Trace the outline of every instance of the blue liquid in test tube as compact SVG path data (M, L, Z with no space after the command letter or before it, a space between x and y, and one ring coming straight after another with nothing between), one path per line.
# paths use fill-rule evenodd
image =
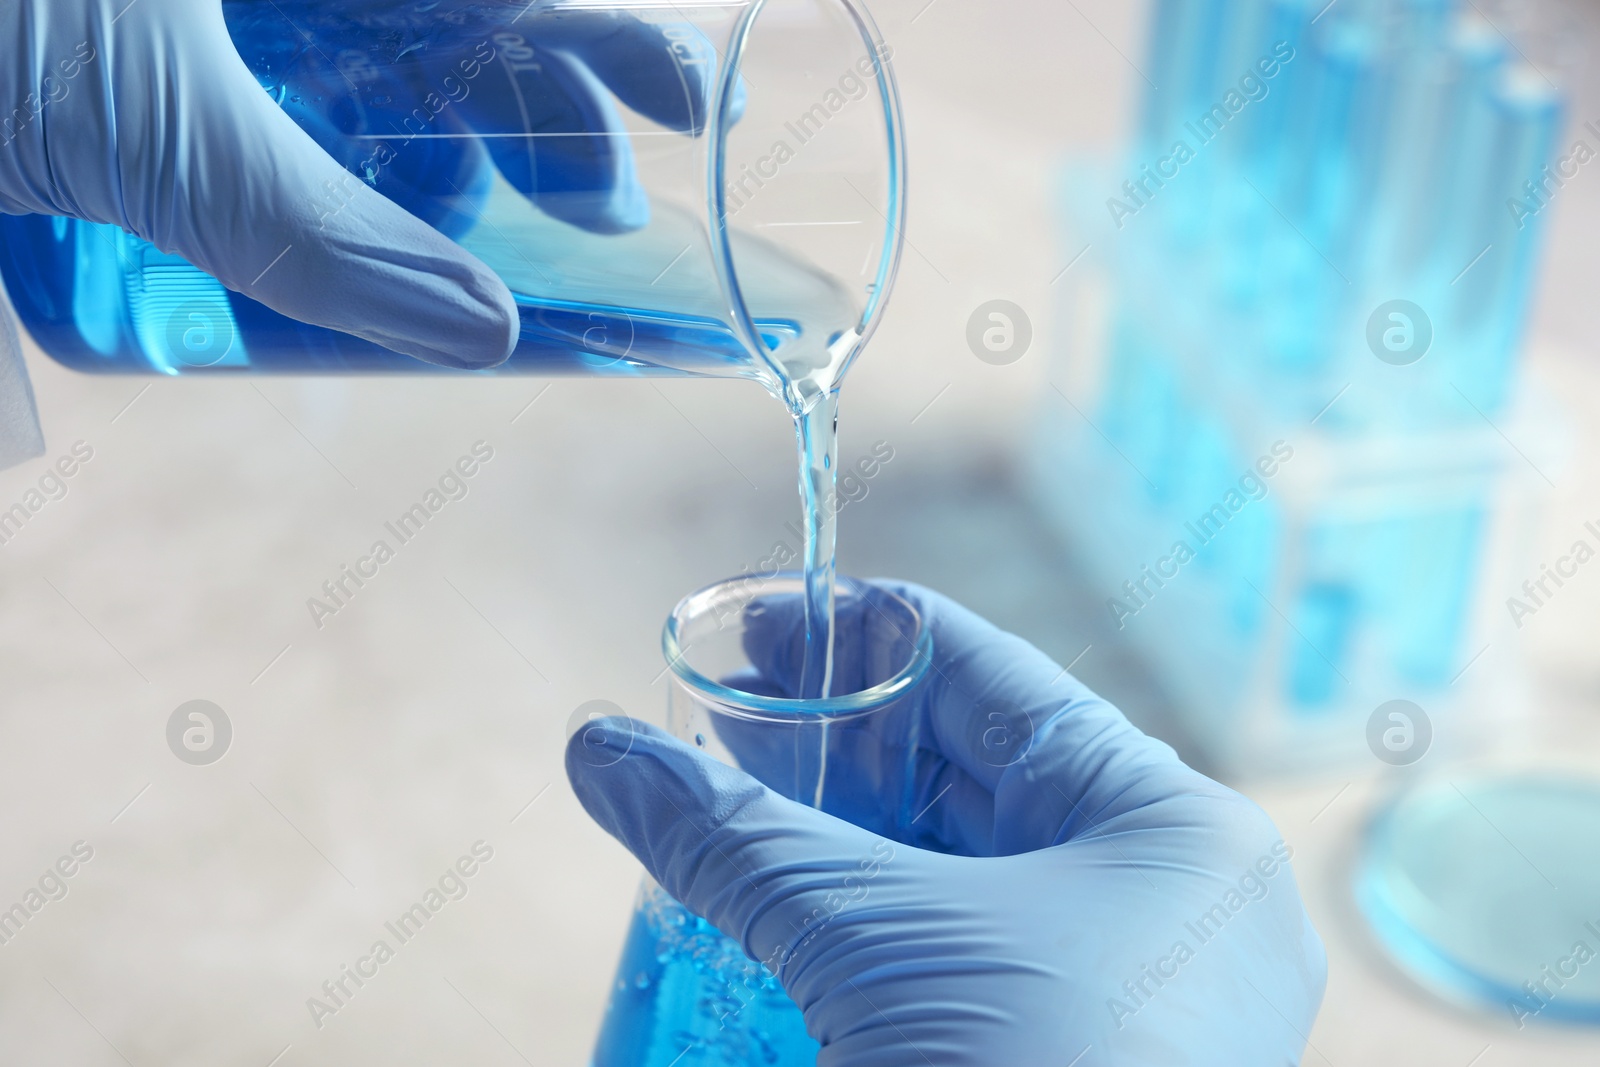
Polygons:
M1485 413L1499 412L1508 399L1512 365L1526 318L1547 204L1558 189L1544 169L1552 161L1565 112L1560 94L1533 68L1520 65L1507 71L1491 95L1491 149L1482 167L1468 245L1480 259L1458 280L1453 334L1458 339L1462 370L1457 385ZM1518 204L1536 209L1532 214L1512 210Z

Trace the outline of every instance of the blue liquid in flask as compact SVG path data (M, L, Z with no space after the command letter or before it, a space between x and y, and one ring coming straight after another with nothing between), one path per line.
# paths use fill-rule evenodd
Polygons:
M814 1067L821 1047L806 1032L801 1012L765 967L749 959L736 942L687 910L653 884L643 892L631 926L591 1067Z

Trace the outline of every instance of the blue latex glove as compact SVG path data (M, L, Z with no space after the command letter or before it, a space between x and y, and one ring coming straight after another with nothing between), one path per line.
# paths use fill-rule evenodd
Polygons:
M821 1067L1196 1065L1280 1067L1298 1062L1324 990L1327 960L1301 901L1280 835L1257 805L1183 765L1169 747L1144 735L1042 653L935 593L913 586L889 585L923 612L935 642L933 667L912 707L844 752L830 752L829 807L852 821L807 808L642 723L581 731L569 746L567 768L578 797L597 822L630 849L669 893L738 941L753 959L779 962L776 973L822 1047ZM763 679L740 679L771 693L790 693L800 660L799 612L782 607L747 625L746 650ZM761 730L736 729L722 738L778 790L787 790L782 753L761 753ZM837 678L842 692L861 682L861 626L843 618ZM892 830L910 764L916 822ZM912 762L904 750L914 720L923 738Z
M370 142L350 142L350 115L318 115L308 98L296 110L307 131L273 101L235 51L218 0L0 0L0 37L10 53L0 62L0 211L68 216L115 225L179 254L233 289L300 320L360 336L414 357L447 366L486 367L502 362L511 352L520 326L508 288L485 266L394 201L405 203L409 170L443 183L449 175L419 149L399 154L392 173L366 175L397 190L393 201L360 180L350 181L340 164L371 153ZM570 11L555 19L523 2L471 6L471 19L445 5L282 0L229 10L238 17L277 20L270 36L291 52L321 57L358 110L387 98L397 119L428 96L447 97L451 84L471 93L435 118L447 131L560 133L621 130L609 90L678 129L696 130L704 117L694 113L708 86L688 83L661 45L664 29L603 11ZM614 232L642 225L646 209L626 137L558 137L493 141L489 150L514 184L564 220L599 232ZM361 44L360 35L375 27L434 41L407 54L415 56L391 97L359 96L371 69L341 45ZM473 140L451 150L481 157L485 150ZM356 42L328 39L345 26ZM338 191L338 210L329 211L329 190Z

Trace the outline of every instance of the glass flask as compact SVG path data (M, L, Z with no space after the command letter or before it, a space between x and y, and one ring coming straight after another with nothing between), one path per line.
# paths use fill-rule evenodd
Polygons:
M620 0L223 0L235 46L262 86L352 177L307 210L333 213L365 182L489 263L513 291L522 317L519 343L499 374L706 375L757 379L775 390L837 379L873 330L898 268L904 212L904 152L891 53L869 15L853 0L729 0L715 4ZM0 217L0 272L21 320L48 355L72 368L94 372L419 373L440 371L361 339L292 321L225 287L184 261L114 227L47 216ZM624 204L597 222L592 207L601 200ZM563 96L575 81L586 90L582 107ZM570 165L587 152L609 165Z
M792 800L849 818L849 793L861 794L864 772L894 773L887 768L851 766L850 783L827 780L830 756L837 766L855 744L891 728L906 737L906 765L896 777L909 791L897 804L873 806L869 828L893 840L907 840L914 817L910 765L917 746L913 704L931 661L931 640L916 609L893 593L849 579L840 579L838 645L864 657L858 692L805 702L778 695L794 680L774 681L751 661L745 642L752 629L778 622L798 642L804 584L798 574L771 578L747 577L720 583L682 600L666 624L662 643L672 677L668 701L668 728L676 737L723 762L742 768ZM591 1067L813 1067L820 1047L806 1032L802 1015L769 970L714 926L690 913L647 876L638 900ZM773 647L765 635L754 644Z

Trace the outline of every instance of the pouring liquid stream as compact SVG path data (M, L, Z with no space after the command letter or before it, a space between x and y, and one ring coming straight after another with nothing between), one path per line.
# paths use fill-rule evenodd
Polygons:
M795 418L800 457L800 490L805 519L804 571L805 583L805 650L798 691L801 699L823 699L831 695L834 653L833 644L837 536L836 473L838 393L834 391L820 397L811 409Z
M800 458L800 490L805 519L804 572L804 653L798 693L802 699L826 699L833 690L837 524L837 420L839 393L833 389L819 398L810 409L795 419ZM805 761L796 777L800 800L821 809L827 770L828 726L825 722L816 737L817 752L797 752L797 758Z
M784 345L764 352L768 389L783 401L793 419L798 457L798 485L803 515L803 653L793 695L803 701L821 701L834 695L836 589L838 417L842 379L862 347L864 322L848 293L832 284L802 296L798 290L784 314L797 328ZM830 731L825 718L820 729L797 732L793 799L819 809L823 808Z
M862 339L859 325L844 329L848 305L815 303L790 316L799 326L796 337L768 363L780 386L771 390L782 398L793 419L798 455L798 485L803 515L803 653L793 696L804 701L825 700L834 695L836 589L838 417L841 379L858 352ZM797 732L793 800L818 808L823 808L830 731L825 719L820 729Z

